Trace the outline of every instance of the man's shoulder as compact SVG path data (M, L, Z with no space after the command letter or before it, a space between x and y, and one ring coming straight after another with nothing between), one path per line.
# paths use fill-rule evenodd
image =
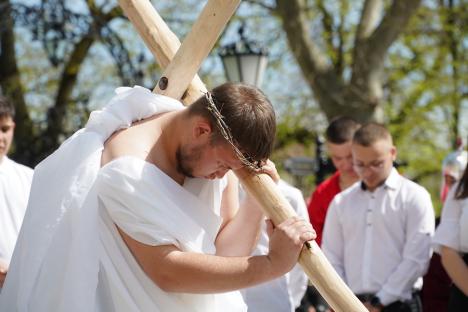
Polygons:
M278 188L282 191L284 195L289 197L296 198L303 198L302 193L299 189L289 184L282 180L280 180L278 184L277 183Z
M5 161L5 164L9 166L15 170L13 171L19 172L26 175L31 176L33 175L33 169L25 165L19 163L7 157L5 157L3 161Z
M328 193L330 192L339 191L339 179L340 175L338 171L331 176L325 180L316 188L315 192L318 194Z
M289 184L283 180L280 180L278 184L277 183L278 188L282 193L285 197L292 205L296 210L300 203L305 204L304 198L302 192L297 188Z
M416 199L420 199L425 197L429 197L430 199L430 194L425 187L413 181L406 177L402 176L400 176L401 182L401 192L406 195L404 198L409 201Z
M407 190L410 193L418 192L419 193L428 193L428 192L425 187L410 179L402 175L399 175L400 183L401 183L401 187L403 190Z
M336 195L333 201L339 201L337 202L347 201L353 199L355 199L354 198L358 192L362 191L361 184L361 182L357 182L355 183L346 189L342 191Z

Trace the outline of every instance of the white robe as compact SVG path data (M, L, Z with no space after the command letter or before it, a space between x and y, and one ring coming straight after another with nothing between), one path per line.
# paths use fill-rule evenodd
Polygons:
M182 187L163 174L157 167L133 157L118 158L100 169L101 156L105 140L116 130L130 126L134 121L165 112L184 108L179 102L163 96L156 95L141 87L117 89L117 94L103 110L92 113L86 127L73 135L54 153L36 167L29 204L4 288L0 297L0 311L71 311L219 311L218 306L234 306L233 311L242 311L244 307L240 294L236 292L219 295L197 295L165 293L149 280L138 265L116 230L114 222L135 239L145 244L156 245L174 243L184 250L214 253L214 239L220 223L219 212L221 182L196 179L191 179Z
M33 170L28 167L17 163L5 156L4 156L0 163L0 260L8 265L10 261L26 209L32 180Z

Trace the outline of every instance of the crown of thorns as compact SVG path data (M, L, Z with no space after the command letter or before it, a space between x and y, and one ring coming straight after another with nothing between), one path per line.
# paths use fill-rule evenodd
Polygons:
M224 117L218 109L215 104L211 93L206 91L205 96L207 100L208 104L207 108L214 118L217 124L217 126L221 134L232 147L236 155L241 162L246 166L252 169L261 169L260 161L256 161L246 153L242 153L235 143L230 129L228 125L224 122Z

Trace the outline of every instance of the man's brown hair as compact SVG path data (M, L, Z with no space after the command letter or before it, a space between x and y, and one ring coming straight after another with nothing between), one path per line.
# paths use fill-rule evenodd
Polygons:
M233 142L246 158L254 162L266 160L270 155L273 148L276 131L276 121L274 109L265 94L256 87L240 83L226 83L214 88L211 92L211 96L216 107L222 116L224 122L229 128L233 138ZM213 131L212 142L217 142L225 139L220 131L218 122L212 112L208 109L209 103L206 96L202 96L196 101L188 107L189 115L198 115L204 117L209 120Z
M344 116L340 116L333 119L330 123L326 130L326 136L327 142L335 144L343 144L352 141L354 135L361 125L353 119L349 117Z
M14 119L15 113L15 109L11 102L5 97L0 95L0 118L9 117L10 117L13 119Z
M372 122L364 125L355 133L353 139L353 143L358 144L365 147L368 147L372 145L376 142L380 140L388 140L392 143L392 138L390 133L384 125Z

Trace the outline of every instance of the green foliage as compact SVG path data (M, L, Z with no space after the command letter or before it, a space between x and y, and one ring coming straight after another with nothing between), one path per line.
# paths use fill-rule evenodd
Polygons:
M465 1L446 1L426 0L422 5L405 31L391 48L386 58L383 103L384 118L392 133L399 151L399 159L407 163L403 170L405 175L417 180L430 189L434 199L438 198L441 160L451 150L454 137L468 133L467 116L467 90L468 80L466 56L466 41L468 12L463 6ZM242 1L236 15L228 24L219 45L237 40L237 28L242 21L246 23L247 37L266 45L270 50L269 62L262 88L271 100L277 112L278 127L276 151L273 158L281 166L283 160L292 156L314 156L314 136L323 132L328 122L314 95L311 84L304 79L304 73L296 62L288 46L287 39L280 20L274 10L276 2L272 0ZM334 0L330 1L308 0L304 9L311 35L333 65L335 72L345 84L349 80L357 26L363 1ZM53 67L48 60L40 43L33 40L29 30L16 27L16 56L30 116L34 123L34 134L41 143L40 133L48 126L47 110L56 105L55 100L64 64ZM91 47L81 67L63 118L67 121L61 134L63 138L83 125L90 111L103 106L113 94L113 89L121 84L115 62L101 41L96 40ZM143 75L143 84L151 89L159 77L161 70L130 23L122 18L112 19L109 25L120 36L133 62L144 56L139 64ZM186 35L205 2L190 0L153 1L157 10L173 31L182 39ZM200 75L210 88L224 81L223 69L215 50L203 64ZM116 1L105 2L97 1L97 7L105 11L116 5ZM84 7L93 1L72 2L78 7Z

